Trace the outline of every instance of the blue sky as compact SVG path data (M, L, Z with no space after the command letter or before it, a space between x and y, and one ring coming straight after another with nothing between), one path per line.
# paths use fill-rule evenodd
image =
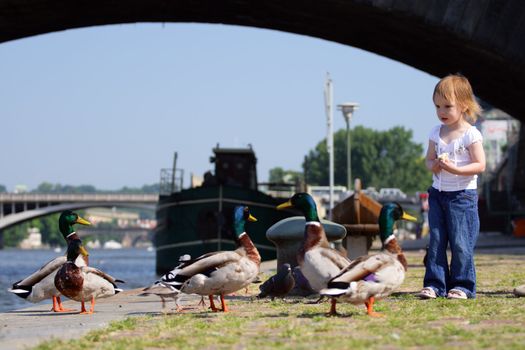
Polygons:
M350 101L360 102L361 108L355 113L352 123L381 130L400 125L413 129L415 141L426 144L428 131L437 121L430 96L438 78L395 61L358 49L319 39L276 31L225 25L159 23L93 27L48 34L0 44L0 183L12 190L17 183L33 188L45 181L70 185L91 184L100 189L117 189L123 186L137 187L158 182L160 169L170 167L174 151L178 151L179 166L185 169L185 173L201 175L212 167L209 157L217 143L225 147L244 147L251 143L258 158L258 180L268 180L268 170L276 166L299 171L305 154L327 135L323 91L327 71L331 75L334 85L334 104ZM341 112L334 111L334 130L346 127Z

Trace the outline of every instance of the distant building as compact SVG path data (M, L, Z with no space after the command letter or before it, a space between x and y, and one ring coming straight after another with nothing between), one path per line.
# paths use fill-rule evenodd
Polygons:
M497 169L499 164L506 158L509 147L517 141L520 128L520 122L504 112L498 109L484 106L484 111L477 125L483 136L483 144L486 156L486 169L488 173L492 173Z
M330 190L329 186L312 186L308 185L307 188L307 192L312 195L313 198L317 205L318 213L319 218L327 219L330 210L329 205L330 207ZM352 194L352 193L348 191L346 186L333 186L334 206Z
M38 228L29 228L28 231L29 234L28 237L21 241L19 245L19 248L24 249L37 249L42 248L42 236Z
M138 213L124 210L118 210L115 208L110 209L102 208L96 208L86 210L86 218L95 226L101 223L115 223L120 228L137 228L152 229L156 227L156 219L140 219L140 218Z
M14 192L14 193L18 194L22 193L26 193L28 192L28 188L27 185L19 184L17 185L15 185Z

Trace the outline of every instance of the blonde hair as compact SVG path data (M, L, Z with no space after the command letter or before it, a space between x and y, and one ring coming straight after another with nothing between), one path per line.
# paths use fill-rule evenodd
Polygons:
M435 87L433 97L437 95L449 101L453 101L465 108L466 119L471 123L475 123L478 117L481 113L482 109L474 97L473 90L467 78L459 74L450 74L439 81Z

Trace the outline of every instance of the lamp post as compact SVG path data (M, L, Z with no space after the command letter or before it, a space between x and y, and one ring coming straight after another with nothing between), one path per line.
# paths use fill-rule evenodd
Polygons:
M359 108L359 104L354 102L347 102L341 104L337 106L339 110L341 110L345 119L346 123L347 145L347 188L350 192L352 184L351 163L351 154L350 131L350 123L352 116L353 112Z
M327 150L329 154L329 216L329 220L332 220L332 213L334 205L333 186L334 188L334 160L333 137L333 111L332 107L333 101L333 92L332 81L328 72L327 74L324 93L325 101L325 109L327 120Z

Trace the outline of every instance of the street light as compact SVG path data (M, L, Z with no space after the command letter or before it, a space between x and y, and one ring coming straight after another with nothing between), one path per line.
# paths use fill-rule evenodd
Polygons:
M347 102L341 104L337 106L339 111L341 110L345 119L346 123L347 145L347 188L350 192L352 184L351 163L351 155L350 132L350 123L352 116L353 112L359 108L359 104L354 102Z

